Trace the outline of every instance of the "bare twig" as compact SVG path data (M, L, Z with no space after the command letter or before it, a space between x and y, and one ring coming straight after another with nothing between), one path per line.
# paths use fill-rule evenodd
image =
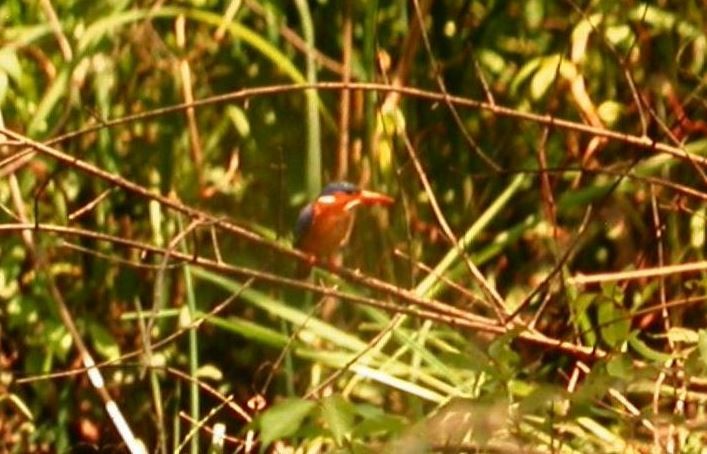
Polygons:
M190 141L190 150L195 172L198 180L200 189L204 191L203 164L203 153L199 131L194 108L187 108L185 112L187 121ZM183 97L186 104L193 104L194 100L192 84L192 71L185 55L178 59L178 64ZM180 13L175 22L175 32L177 45L183 52L186 44L186 19L184 15Z
M456 106L490 111L496 115L527 121L596 136L603 137L653 152L664 153L681 160L707 166L707 158L688 152L683 148L666 144L644 136L638 136L554 117L550 115L527 112L464 97L443 94L411 87L393 86L388 84L353 82L347 84L340 82L319 82L315 84L288 84L254 87L196 100L192 104L183 103L134 114L111 120L106 120L104 124L97 124L53 138L44 144L51 145L108 127L159 117L170 113L181 112L189 108L196 108L210 105L227 103L253 97L300 91L312 88L322 90L340 90L345 89L356 90L390 92L435 102L442 102L447 99ZM1 169L12 156L0 163ZM28 153L24 149L18 153ZM27 144L22 139L18 141ZM0 172L0 177L6 175Z
M420 4L419 0L413 0L416 15L419 29L434 71L436 81L440 90L445 97L444 100L459 130L469 146L491 169L497 172L502 168L490 158L474 140L466 129L466 127L453 103L449 102L447 89L438 64L433 52L431 44L425 28L423 10ZM493 105L493 97L489 97L489 92L487 92L487 97Z
M351 92L347 89L343 89L340 94L339 133L338 163L336 175L338 180L345 180L348 174L349 136L350 110L350 104ZM352 0L344 0L343 19L344 21L342 33L343 48L342 63L343 70L342 79L343 83L348 84L351 79L352 32Z
M40 0L40 4L45 16L46 16L57 41L62 54L65 61L71 61L73 58L73 52L70 44L66 36L63 31L62 27L55 10L50 0Z
M409 303L417 305L425 309L417 309L409 305L396 305L379 300L355 295L293 279L284 278L270 273L232 265L223 264L203 257L186 254L178 251L172 251L171 255L173 259L221 273L256 279L261 281L283 286L299 288L319 294L342 299L379 308L394 313L405 314L446 324L455 327L504 335L511 328L500 325L491 319L460 310L440 302L418 297L409 292L401 292L400 297ZM167 254L166 249L140 242L82 229L44 224L23 223L25 224L0 224L0 232L26 231L54 233L62 235L75 235L113 243L155 254ZM599 349L580 346L562 340L554 339L532 330L522 330L517 334L520 340L543 346L549 349L555 349L577 357L593 359L605 357L607 353Z
M334 59L324 54L318 48L311 49L300 35L290 28L283 24L276 25L281 35L286 40L295 48L299 51L304 54L311 52L318 64L332 72L340 75L344 72L341 64ZM245 3L248 8L266 20L270 19L264 8L259 4L257 0L245 0Z
M91 211L113 191L113 187L105 190L100 194L92 200L87 203L78 209L69 214L67 218L70 222L74 221L85 214Z
M459 249L459 254L463 259L473 277L479 285L491 300L491 305L496 313L498 320L502 322L506 319L507 311L504 300L492 285L491 286L478 268L470 259L464 250L458 239L449 225L438 203L426 174L407 135L403 133L403 137L406 149L430 202L430 205L440 226L450 242L455 247Z

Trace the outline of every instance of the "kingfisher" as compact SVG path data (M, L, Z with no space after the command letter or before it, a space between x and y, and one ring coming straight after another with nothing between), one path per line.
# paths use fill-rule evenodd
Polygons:
M394 201L391 197L380 193L361 189L350 182L341 181L329 183L322 191L315 200L304 207L300 212L294 229L295 239L294 246L298 249L309 254L315 259L329 259L347 239L352 229L354 217L354 209L360 205L368 206L375 205L391 205ZM297 275L305 275L309 273L310 266L299 268Z

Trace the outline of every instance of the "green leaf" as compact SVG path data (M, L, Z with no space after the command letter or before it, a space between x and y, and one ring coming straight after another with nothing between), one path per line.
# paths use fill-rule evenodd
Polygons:
M638 331L633 331L628 340L631 347L642 356L647 359L654 361L663 363L671 359L673 357L671 355L655 350L651 348L643 341L638 337Z
M531 29L535 29L541 26L545 15L545 2L542 0L527 0L525 3L525 18L529 28Z
M353 429L353 436L356 438L365 437L378 434L385 434L390 435L398 433L410 424L403 418L399 416L389 415L379 408L365 404L355 406L356 413L364 419L364 420Z
M304 420L316 406L315 402L296 398L292 398L280 402L267 410L262 414L259 422L263 447L265 448L277 439L289 437L297 433Z
M707 330L701 329L698 334L698 349L700 353L700 357L705 366L707 366Z
M7 89L9 85L9 82L7 74L3 72L0 72L0 105L1 105L4 99L7 92Z
M212 364L203 364L196 372L196 377L200 379L208 379L212 380L216 382L223 380L223 372L216 366Z
M598 106L597 111L598 115L604 123L608 125L612 125L616 123L620 117L623 110L623 105L613 100L608 100L603 102Z
M689 345L694 345L698 343L699 339L699 333L693 330L687 328L681 327L671 327L667 334L668 339L676 343L683 343Z
M517 337L519 330L512 330L494 340L489 347L488 352L498 367L496 369L499 373L499 378L509 379L515 375L520 362L520 356L511 347L512 341Z
M242 336L252 341L276 348L283 348L288 342L289 338L281 333L272 329L242 318L236 317L223 318L202 313L198 313L198 317L206 317L207 324L208 323L228 331Z
M348 402L340 395L331 395L322 400L322 416L338 446L342 446L345 438L349 436L352 430L354 422L355 410L354 406Z
M607 363L607 371L610 376L613 377L625 380L631 380L634 375L633 363L628 355L623 354L611 357Z
M553 55L546 58L544 58L540 66L530 82L530 92L533 99L537 100L543 97L555 81L562 78L573 79L576 75L576 70L573 64L558 55Z
M226 113L230 119L234 127L238 133L242 138L247 138L250 134L251 128L246 114L244 110L239 107L234 105L231 105L226 107Z
M46 333L48 338L47 340L51 351L54 354L63 361L66 357L73 343L73 341L70 334L63 325L54 321L52 323L48 323L48 328Z
M588 404L602 398L606 393L612 384L613 380L607 372L605 362L601 361L594 364L590 372L574 394L571 395L571 400L576 403L581 404Z
M630 330L630 321L627 315L627 311L611 299L601 298L599 303L598 314L598 319L600 330L602 337L607 344L613 347L617 347L627 340Z
M572 305L574 312L574 318L573 320L586 344L590 346L595 346L597 341L595 330L592 324L588 311L589 307L594 303L597 298L597 294L588 292L580 294L572 301Z
M698 250L702 250L705 243L705 230L707 211L704 207L702 209L696 210L690 219L690 243L692 247Z
M93 343L93 345L97 352L104 358L109 360L118 358L120 355L120 349L117 342L109 332L97 323L92 322L88 324L88 330Z
M8 48L0 49L0 72L5 73L16 81L20 80L22 73L21 67L15 51Z
M559 77L559 73L557 65L558 63L557 59L551 58L547 58L543 63L533 77L530 86L530 92L533 99L536 100L542 98L554 81Z
M540 412L548 411L556 400L563 397L564 391L562 388L551 386L539 386L528 395L521 400L518 409L519 413L522 415L534 414Z

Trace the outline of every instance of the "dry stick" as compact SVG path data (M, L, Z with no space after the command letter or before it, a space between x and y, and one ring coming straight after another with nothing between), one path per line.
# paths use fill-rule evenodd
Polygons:
M659 294L663 327L671 354L671 358L665 363L665 367L669 369L677 363L677 357L676 346L669 334L671 326L667 305L666 294L665 281L662 276L659 280ZM651 204L655 234L655 238L657 242L658 263L660 267L664 266L664 255L663 232L657 202L654 185L650 185ZM659 415L660 389L660 385L663 381L665 374L662 370L656 382L653 397L653 412L656 419ZM666 438L669 444L674 435L675 429L675 424L671 421L668 427L668 433ZM680 410L680 400L678 399L675 406L674 414L680 418L684 416ZM657 447L662 447L660 440L659 434L656 430L654 433L654 442Z
M642 425L647 429L653 433L656 431L656 427L652 423L652 422L641 416L641 411L614 387L610 387L608 391L610 396L618 402L634 417L640 419ZM590 368L580 360L576 364L581 371L586 374L590 374Z
M488 282L478 268L471 260L463 249L457 237L451 229L444 216L438 203L426 174L406 133L403 132L403 138L406 149L421 182L428 196L430 204L440 226L447 237L454 247L458 248L460 254L468 268L471 274L487 295L491 298L492 306L500 323L506 319L507 311L504 300L492 286Z
M219 313L239 297L241 292L252 285L254 279L250 279L245 282L241 288L212 309L211 311L194 320L188 325L183 327L152 345L153 349L159 348L168 345L190 330L199 327L205 320ZM14 382L18 384L33 383L42 380L46 380L59 378L63 378L87 372L90 368L74 368L67 371L50 373L24 378L18 379ZM196 383L207 392L225 402L225 397L207 384L202 382L175 369L167 367L167 371L185 379L185 380ZM139 349L134 351L123 354L119 358L107 360L92 367L97 369L114 366L114 363L143 355L145 350ZM246 422L251 422L252 418L244 409L234 402L227 402L227 405ZM155 369L163 369L160 366L148 365L148 368ZM144 368L144 361L139 365Z
M226 33L228 25L232 22L239 10L242 4L242 0L231 0L222 19L221 23L215 32L213 36L215 41L220 42L224 37Z
M575 9L589 25L595 34L607 48L614 55L622 69L629 85L634 102L637 108L642 129L642 135L646 137L648 129L648 125L643 108L643 104L636 87L635 82L629 70L630 69L624 57L620 55L613 45L607 40L604 34L597 29L585 10L580 7L574 0L565 0L571 7ZM635 38L626 51L626 55L630 55L639 41ZM647 3L641 22L645 21L645 15L649 9ZM575 64L579 63L572 58Z
M277 27L283 38L291 44L295 48L305 55L311 52L318 64L336 74L342 74L344 71L340 63L324 54L318 49L310 49L305 40L298 35L295 31L285 25L278 25ZM271 17L261 5L257 1L251 0L245 0L246 7L262 17L266 22L270 22Z
M541 196L543 203L543 209L548 222L552 228L552 232L553 244L552 255L555 261L555 269L559 270L566 262L558 260L557 239L558 231L556 206L552 190L552 186L550 180L550 176L547 170L547 163L546 148L552 128L552 125L545 125L543 129L537 152L537 158L540 169L539 175L541 184ZM551 292L547 292L538 309L531 320L529 326L534 328L548 306L551 299ZM559 92L557 81L560 76L560 70L562 63L562 56L559 57L553 78L553 91ZM527 298L515 309L514 314L518 314L526 304L530 303L531 298ZM564 292L564 282L560 279L560 284ZM565 257L569 258L569 252L566 252ZM580 171L579 176L583 175ZM540 290L540 286L536 290Z
M707 271L707 261L694 262L641 269L637 270L590 274L578 274L568 279L569 282L576 285L582 285L642 279L668 276L674 274L683 274Z
M468 132L465 125L455 107L449 100L449 95L437 61L434 55L428 35L425 28L423 14L418 0L413 0L413 3L421 35L429 58L431 62L437 84L445 98L444 100L459 130L469 146L490 168L497 172L503 169L487 155Z
M62 321L70 335L82 359L89 380L103 402L106 410L117 431L129 450L133 454L141 454L145 452L145 448L141 441L135 437L125 418L117 405L105 388L105 381L100 371L96 368L96 364L89 352L74 322L71 314L55 281L46 258L42 251L37 248L31 230L23 230L21 235L31 257L34 267L38 274L44 274L50 294L56 305L57 310ZM27 223L28 219L19 184L15 173L9 175L11 195L19 218L23 223ZM0 110L0 129L4 130L4 121ZM0 130L0 138L4 140L4 134Z
M4 140L4 139L0 137L0 147L4 148L7 147L14 147L21 146L23 145L19 142L14 140Z
M434 300L425 299L406 293L405 301L421 306L426 309L418 309L405 305L399 305L383 302L375 299L353 295L293 279L285 278L269 273L248 268L224 264L202 257L175 251L170 254L175 259L190 264L225 274L251 278L277 285L298 288L322 295L334 297L378 308L392 313L405 314L442 323L454 327L498 334L507 334L508 328L499 325L492 319L462 311ZM53 225L25 223L21 224L0 224L0 233L26 230L84 237L105 241L150 253L167 254L166 249L132 240L87 230ZM573 356L590 359L597 359L605 357L607 353L599 349L594 349L551 338L539 332L528 330L524 330L518 333L518 339L552 349L556 349Z
M441 274L431 267L423 262L416 259L410 255L399 249L395 249L393 252L395 256L399 257L413 264L414 267L419 269L428 274L433 274L438 279L450 287L456 290L462 295L473 303L484 304L484 301L476 296L468 289L455 282L444 274Z
M13 224L0 224L0 233L6 232L30 230L83 237L112 243L144 252L170 256L184 264L193 264L203 268L231 275L252 278L282 286L300 289L313 292L320 295L334 297L377 307L393 312L406 312L406 306L382 302L376 299L359 296L328 288L295 279L285 278L278 275L249 268L227 264L195 255L171 250L132 240L84 229L45 224L31 224L27 223ZM441 302L434 300L420 298L409 294L403 301L425 308L432 314L436 315L435 320L444 319L450 324L470 322L481 324L497 325L493 320L461 310ZM421 312L407 311L414 314L421 314Z
M193 219L186 229L181 230L169 243L167 247L167 253L163 255L161 264L156 274L154 285L153 300L153 305L151 313L147 323L141 331L141 339L144 349L144 363L150 366L153 362L153 352L151 342L151 336L157 314L161 308L163 300L163 295L165 276L168 265L170 254L187 235L200 224L199 219ZM161 403L159 399L159 386L157 381L155 381L155 377L151 377L151 382L153 385L153 394L159 433L160 446L163 452L166 452L166 439L163 428L165 427ZM196 394L196 387L192 385L191 393ZM190 317L194 315L190 313Z
M153 348L162 347L170 343L189 330L199 326L207 319L221 311L238 297L243 290L251 285L254 280L250 278L239 290L215 307L208 313L195 320L189 325L182 328L168 336L153 344ZM21 384L32 383L43 380L63 378L85 373L88 368L75 368L66 371L43 374L30 377L17 379L14 383ZM189 381L196 381L201 388L223 401L227 399L208 385L197 380L175 369L167 368L168 371ZM647 307L635 312L629 317L621 317L607 321L599 326L605 326L628 318L662 310L662 304ZM141 355L144 350L138 350L123 354L120 358L109 360L96 364L95 368L112 367L116 361L123 361ZM707 296L677 300L665 303L669 307L677 307L707 301ZM227 404L247 422L251 421L250 415L233 401ZM704 386L697 377L690 377L689 382L698 386ZM149 366L153 368L160 368L156 366ZM140 266L133 263L132 266ZM635 362L639 366L644 366Z
M169 243L163 256L155 281L155 288L153 296L154 301L151 315L146 328L146 337L143 341L146 348L147 358L147 363L151 364L150 357L151 351L149 338L157 316L161 308L163 296L162 295L162 290L164 286L165 275L168 265L169 260L174 251L182 240L202 223L199 219L193 219L187 227L179 232Z
M304 397L306 399L312 398L321 394L325 389L336 381L342 374L350 369L365 355L374 350L379 351L378 345L384 337L398 327L398 323L393 320L389 323L370 340L365 347L351 357L351 359L342 367L335 371L318 385L307 392Z
M548 172L546 148L547 143L550 133L550 127L544 127L540 143L537 152L537 158L540 169L540 173L541 191L544 211L548 221L552 227L553 231L553 239L557 241L558 228L557 221L557 208L552 189L552 184L550 180L550 176Z
M117 264L133 267L137 269L156 271L164 268L164 266L160 264L139 263L120 257L96 251L95 250L62 240L59 246L64 248L91 255L105 260ZM184 265L179 264L172 264L167 266L170 270L178 268Z
M128 449L133 454L140 454L146 452L142 442L135 437L120 409L105 388L105 381L75 325L73 318L63 297L57 286L44 253L36 248L31 229L22 231L23 240L32 258L36 272L44 275L49 292L55 304L60 317L80 355L90 382L103 402L107 413ZM10 177L10 186L13 199L18 211L19 217L26 222L27 217L16 177L13 173Z
M571 254L578 245L581 238L586 228L588 227L594 205L592 204L587 207L584 218L574 239L558 262L548 275L528 294L509 317L507 321L513 320L531 301L534 296L549 285L550 281L561 272L562 268L569 258ZM635 166L639 162L636 157L628 167L617 174L618 178L614 181L606 192L596 204L601 205L616 188ZM561 284L564 285L564 280Z
M338 164L336 174L338 180L344 180L348 175L349 135L350 117L350 104L351 92L347 89L341 90L340 101ZM343 44L342 67L343 67L342 82L348 84L351 79L352 32L352 0L344 0L342 40Z
M474 65L486 97L487 103L492 106L495 106L495 100L480 66L478 60L474 57Z
M398 62L392 78L389 82L391 87L402 87L406 83L411 63L418 51L421 27L418 21L411 21L407 34L403 43ZM381 109L385 113L391 112L396 108L400 101L400 96L402 93L396 90L390 90L386 96ZM429 10L433 0L423 0L421 8L425 15Z
M190 149L194 167L199 185L200 190L203 191L205 186L202 167L203 159L203 153L199 131L196 120L194 107L185 110L188 127L190 143ZM179 72L181 80L182 94L184 98L185 104L193 104L194 100L192 84L192 74L189 63L185 55L178 59ZM186 20L184 15L180 14L176 19L175 24L175 30L177 47L184 52L186 40Z
M487 282L484 277L468 257L446 221L422 166L409 139L407 132L403 129L400 133L404 141L406 150L425 189L436 217L446 236L459 251L474 278L478 281L482 289L486 290L492 300L492 306L496 312L499 322L504 320L504 305L501 298ZM383 348L385 335L389 332L393 332L405 322L406 318L403 314L396 314L383 330L356 356L361 357L368 352L375 349L379 350ZM412 36L415 32L420 33L426 38L423 21L418 21L413 29ZM388 97L384 106L384 111L390 111L393 107L393 103L397 103L397 98ZM422 327L422 343L431 325L431 321L427 320ZM399 65L396 77L403 77L407 59ZM419 364L421 357L416 352L412 360L414 364ZM356 362L355 358L341 371L346 370ZM430 3L426 1L425 10L429 9ZM420 8L416 1L416 7L419 13ZM451 109L455 113L452 105L448 103ZM388 77L384 72L386 82ZM414 54L409 54L410 59ZM445 87L442 81L441 86ZM481 157L486 156L481 153ZM496 301L501 301L500 305ZM410 40L406 44L410 44Z
M40 0L40 5L45 16L47 16L48 21L58 43L62 54L65 61L71 61L73 58L73 52L70 44L62 29L61 24L50 0Z
M605 35L599 32L586 14L573 0L566 0L573 8L581 14L604 44L616 58L622 68L626 77L640 117L643 136L647 136L647 123L645 116L644 109L648 111L652 118L662 130L675 144L679 145L680 141L650 105L643 95L639 93L636 87L635 82L629 70L630 69L626 58L622 57L612 44L608 41ZM700 175L703 181L707 183L707 174L693 162L693 166ZM625 55L629 55L637 44L638 40L634 39ZM641 19L642 24L645 20L645 17L648 12L648 4L646 4Z
M92 210L112 192L113 192L114 188L110 188L105 190L100 194L92 200L87 203L78 209L69 214L67 218L69 222L74 221L85 214Z
M563 264L567 262L571 254L575 249L585 230L588 226L592 211L592 204L586 210L582 221L573 241L559 260L550 273L529 293L526 296L510 315L507 317L506 321L509 322L513 321L517 315L531 303L533 298L541 291L550 284L550 282L555 276L561 272Z
M658 263L660 267L664 267L664 255L663 230L658 209L654 185L650 185L651 204L655 234L655 238L657 243ZM659 296L662 307L663 305L662 315L665 334L668 334L671 329L671 324L666 305L666 291L664 278L659 278ZM673 353L675 353L675 346L669 335L667 338L668 344Z
M214 436L214 430L209 427L204 425L200 425L200 421L195 420L184 411L180 411L179 416L190 424L194 425L194 426L203 430L210 435ZM235 445L239 447L235 452L240 452L241 447L247 444L247 441L242 440L231 436L224 435L224 440L228 441ZM178 450L174 452L179 452Z
M293 330L278 356L272 366L262 386L258 392L261 397L265 395L271 383L283 362L285 361L286 357L298 335L303 331L316 312L319 311L326 300L326 297L322 297L312 308L301 323Z
M340 82L319 82L315 84L285 84L250 88L196 100L190 104L183 103L130 115L91 126L56 137L46 142L46 145L51 145L101 129L131 122L145 120L188 109L246 99L253 97L314 89L335 91L345 89L371 91L391 92L436 102L448 101L458 106L490 111L496 115L528 121L544 125L548 125L581 133L604 137L654 152L660 152L691 163L707 166L707 158L687 152L682 148L655 141L648 137L642 137L562 119L551 116L521 111L499 105L458 96L448 95L416 88L375 83L352 82L347 84ZM23 156L34 152L25 149L0 162L0 169L17 159L17 155ZM27 140L17 140L23 144L27 145ZM0 177L6 176L4 172L0 171Z
M224 230L239 236L256 244L270 248L280 253L300 260L307 264L312 263L309 255L267 240L248 230L232 223L186 205L178 201L153 192L137 184L99 168L89 163L68 155L56 149L30 139L22 135L0 127L1 132L22 141L27 145L74 168L107 181L130 192L134 193L147 199L154 200L166 206L191 217L200 219L218 226ZM391 284L339 266L330 265L330 271L357 283L415 304L444 307L462 317L468 315L463 311L459 311L447 305L418 297Z

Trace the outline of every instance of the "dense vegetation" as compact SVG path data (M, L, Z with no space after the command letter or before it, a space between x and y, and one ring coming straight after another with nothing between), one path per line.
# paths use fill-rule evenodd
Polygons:
M699 452L706 439L707 360L705 231L707 167L707 8L704 1L384 0L130 2L71 0L2 0L0 8L0 451L7 452L125 451L133 433L149 452L185 451L412 452ZM296 279L294 269L309 258L293 249L291 230L300 208L333 180L348 180L396 198L393 207L360 208L353 232L337 264L318 267L309 280ZM119 433L105 403L119 407L130 429Z

